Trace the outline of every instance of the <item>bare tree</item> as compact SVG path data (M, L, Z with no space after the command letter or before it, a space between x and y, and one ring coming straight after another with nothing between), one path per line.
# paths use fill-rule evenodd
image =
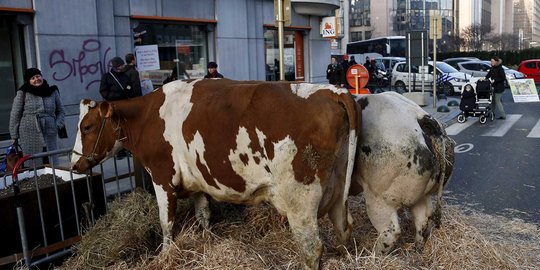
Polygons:
M509 33L505 33L501 34L494 34L490 35L489 40L488 38L490 45L491 45L493 50L502 51L517 50L519 46L519 37L517 34Z
M473 24L462 30L460 37L464 40L463 44L465 49L469 51L481 49L483 44L487 38L493 27L489 25Z
M446 36L443 37L442 44L439 45L441 51L449 52L456 51L460 51L461 48L463 44L463 40L460 36L458 32L457 34L453 34Z

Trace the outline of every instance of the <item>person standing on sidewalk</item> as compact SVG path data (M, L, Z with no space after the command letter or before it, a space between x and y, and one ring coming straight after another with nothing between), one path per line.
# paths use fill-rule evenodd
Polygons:
M207 66L208 73L204 77L205 79L210 78L224 78L223 75L218 72L217 69L218 66L217 63L213 62L209 62Z
M125 57L126 64L124 68L124 72L130 79L133 90L135 96L142 96L141 84L140 79L139 73L136 67L136 59L134 54L130 53L128 53Z
M330 84L340 86L342 81L342 74L343 70L341 66L337 62L336 57L331 57L331 63L327 66L326 77L329 81Z
M502 60L496 56L491 58L491 63L492 67L486 76L486 79L491 79L494 95L493 102L493 106L497 108L498 113L499 117L496 119L506 119L506 115L501 99L503 93L505 89L505 85L506 76L502 66Z

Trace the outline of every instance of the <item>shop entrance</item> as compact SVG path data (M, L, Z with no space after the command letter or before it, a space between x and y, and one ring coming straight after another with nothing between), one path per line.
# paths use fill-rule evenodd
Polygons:
M290 81L304 81L304 54L303 31L284 31L284 68L285 80ZM265 42L265 68L266 72L265 81L278 81L280 72L279 67L279 56L278 33L277 29L266 29L264 34Z

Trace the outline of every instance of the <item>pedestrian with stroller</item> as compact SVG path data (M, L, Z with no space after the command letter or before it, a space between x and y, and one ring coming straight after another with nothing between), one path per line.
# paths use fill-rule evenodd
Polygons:
M506 115L501 99L503 93L505 89L505 84L506 76L502 66L502 60L496 56L491 58L491 63L492 67L486 76L486 79L490 79L493 89L494 94L493 103L495 103L498 113L497 119L502 119L500 120L506 119Z

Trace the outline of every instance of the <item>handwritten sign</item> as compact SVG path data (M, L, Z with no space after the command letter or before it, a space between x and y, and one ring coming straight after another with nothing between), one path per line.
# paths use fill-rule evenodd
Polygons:
M137 66L140 71L159 70L160 66L158 50L158 45L144 45L142 46L136 46L135 49L136 54Z

